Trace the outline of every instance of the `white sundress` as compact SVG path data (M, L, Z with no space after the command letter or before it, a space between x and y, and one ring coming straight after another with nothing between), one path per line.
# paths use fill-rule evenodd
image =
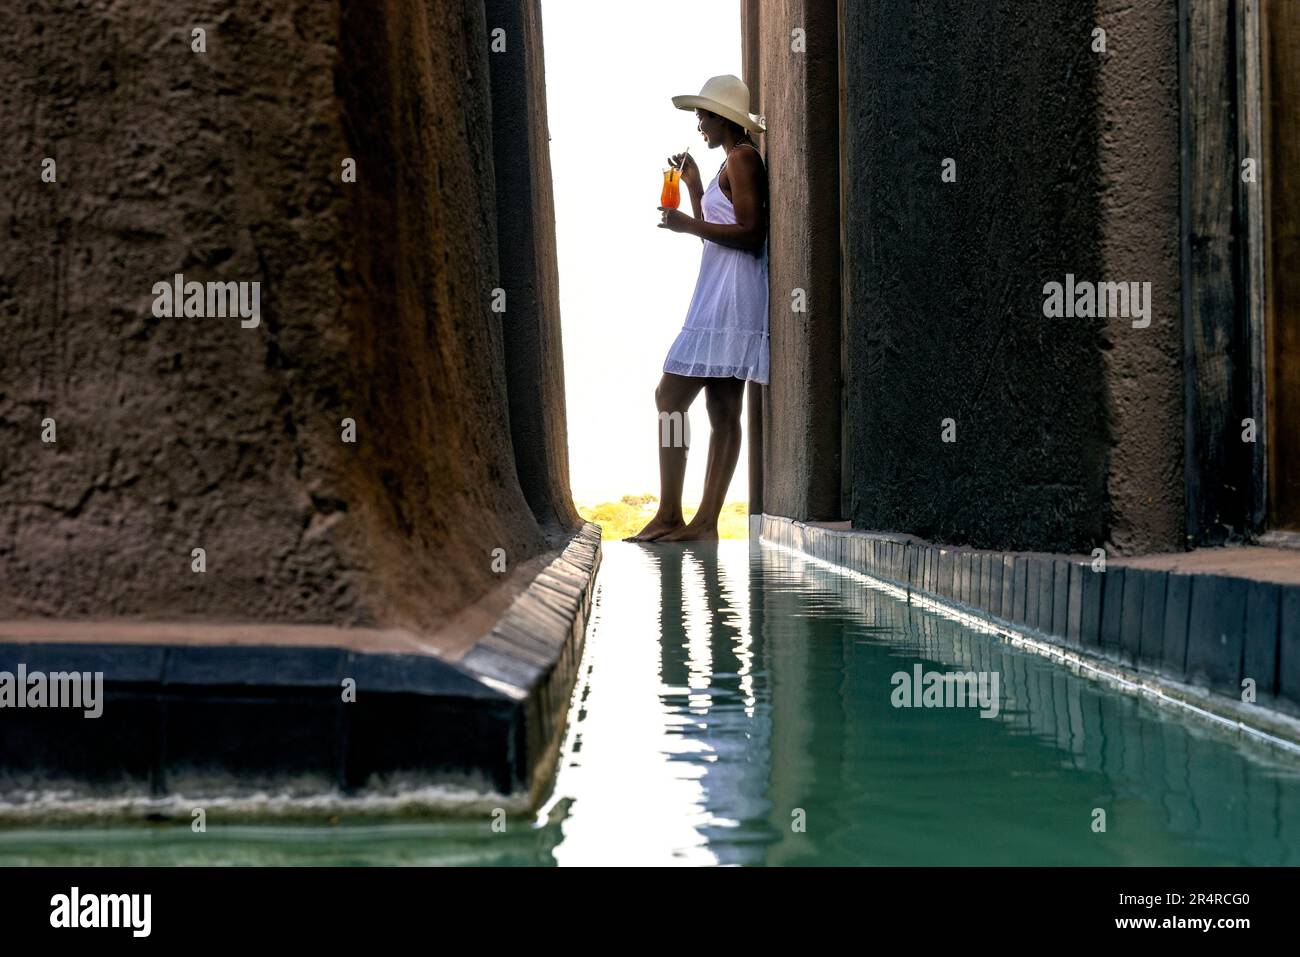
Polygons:
M664 372L696 377L734 377L766 384L769 377L768 286L768 250L766 241L758 254L705 240L697 285L681 332L670 348L663 367ZM736 224L734 206L719 187L721 168L702 196L701 210L707 223Z

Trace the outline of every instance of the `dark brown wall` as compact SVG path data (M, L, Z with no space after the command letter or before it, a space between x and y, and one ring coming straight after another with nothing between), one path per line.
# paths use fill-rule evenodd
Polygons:
M746 421L748 488L748 510L751 515L760 515L764 512L763 502L764 456L763 397L766 387L751 381L746 387ZM761 59L759 45L759 0L738 0L740 7L742 51L742 77L750 92L749 112L761 115L760 93L761 89Z
M486 18L489 32L498 27L505 30L506 50L490 53L500 275L508 300L503 327L512 437L520 483L531 508L542 523L572 530L579 522L569 487L566 415L554 209L550 161L540 0L486 0Z
M1180 185L1177 9L1163 0L1098 0L1096 24L1108 31L1108 50L1097 74L1096 118L1101 266L1108 278L1152 281L1151 326L1138 330L1125 318L1107 319L1102 344L1110 427L1106 485L1110 507L1106 543L1122 555L1182 550L1185 543L1183 352L1184 315L1180 305ZM1232 191L1234 178L1225 170L1217 188Z
M431 626L494 584L489 547L504 547L512 567L544 545L518 484L509 434L501 323L488 306L498 275L486 29L479 0L394 0L366 3L225 3L218 18L206 3L144 2L67 14L61 3L40 3L0 29L0 128L8 145L0 159L7 188L0 244L0 306L8 339L0 365L0 617L130 616ZM261 281L262 326L243 330L235 319L158 319L151 316L152 285L182 270L188 279ZM42 445L40 422L47 415L58 420L58 444ZM208 53L191 53L189 29L207 26ZM41 157L57 158L59 183L40 182ZM190 549L207 549L208 573L190 572ZM339 441L343 417L357 420L358 444ZM358 182L340 183L340 160L357 160Z
M1100 278L1096 103L1098 60L1089 50L1090 10L1073 0L1048 0L1028 18L1019 2L999 0L974 6L957 2L845 4L847 169L845 290L849 329L851 453L855 468L852 517L855 527L911 532L931 539L986 547L1078 550L1100 543L1107 527L1105 486L1108 425L1103 376L1103 331L1098 320L1044 318L1043 283L1073 274ZM943 159L957 160L957 182L941 181ZM957 442L941 442L941 420L955 420Z
M1181 548L1184 528L1181 321L1179 306L1178 26L1173 5L1161 1L1043 2L1029 19L1017 1L840 4L840 91L831 72L805 66L788 48L791 28L826 23L826 4L791 2L742 5L747 67L759 76L773 186L772 309L773 378L764 407L763 512L800 518L835 517L832 494L842 466L854 526L914 533L942 541L1012 549L1081 550L1103 545L1120 554ZM1082 280L1152 283L1151 327L1135 330L1129 318L1045 318L1042 287L1068 273ZM842 331L815 309L803 324L790 320L788 288L809 274L816 292L831 281L842 301ZM843 168L836 191L832 145L838 105L843 133ZM809 33L809 46L835 57L834 29ZM941 442L941 419L956 420L957 443ZM942 160L957 160L957 182L941 182ZM1097 25L1109 33L1106 53L1091 49ZM843 439L839 435L838 383L845 378Z
M1300 194L1300 180L1291 172L1300 169L1300 4L1268 3L1261 9L1265 56L1263 99L1266 152L1262 164L1262 184L1267 204L1266 236L1268 245L1266 301L1269 315L1266 339L1270 344L1269 386L1272 394L1268 413L1270 434L1270 521L1277 527L1300 531L1300 320Z
M743 11L750 25L758 20L757 102L769 125L763 140L771 193L769 262L771 374L763 405L763 510L803 520L840 518L840 344L838 46L836 0L772 0ZM794 312L792 293L800 288L806 296L806 311ZM792 51L793 30L804 30L805 52Z
M1243 292L1237 266L1245 251L1237 224L1244 219L1236 201L1238 126L1246 120L1233 108L1237 95L1237 25L1233 0L1179 0L1178 11L1183 23L1179 90L1181 95L1183 267L1182 300L1185 334L1186 399L1185 458L1189 538L1196 544L1220 544L1243 531L1253 510L1251 499L1253 445L1241 441L1242 419L1250 414L1250 365Z

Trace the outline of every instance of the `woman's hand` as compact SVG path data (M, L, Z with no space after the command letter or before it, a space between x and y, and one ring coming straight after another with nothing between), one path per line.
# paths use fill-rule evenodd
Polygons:
M681 170L681 181L685 183L689 190L696 191L702 190L702 185L699 170L692 156L687 152L668 157L668 162Z
M657 207L661 212L661 222L658 228L666 228L675 232L690 232L695 218L677 209L672 209L661 206Z

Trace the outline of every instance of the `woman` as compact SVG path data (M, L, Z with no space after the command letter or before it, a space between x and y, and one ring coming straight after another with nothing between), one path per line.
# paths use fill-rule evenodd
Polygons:
M668 353L656 394L661 482L660 507L651 521L629 542L717 540L717 520L740 453L742 400L746 381L768 382L767 179L761 156L750 135L765 131L762 120L748 113L749 93L744 83L732 75L710 78L698 96L673 96L676 108L696 111L699 130L709 148L722 147L727 156L709 188L703 190L698 168L687 152L670 158L688 189L695 216L662 207L660 228L699 236L704 245L699 277L683 328ZM689 525L683 521L681 499L689 441L683 441L687 411L703 389L711 426L703 500Z

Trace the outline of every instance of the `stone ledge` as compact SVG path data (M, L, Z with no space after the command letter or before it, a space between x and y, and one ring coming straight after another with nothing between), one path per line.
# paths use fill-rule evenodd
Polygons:
M1074 654L1111 665L1116 674L1138 684L1159 686L1166 696L1295 744L1300 739L1300 587L1247 576L1164 570L1157 556L1136 560L1110 559L1104 573L1092 571L1090 556L994 552L929 543L911 536L844 529L764 514L751 517L751 535L883 581ZM1256 680L1256 703L1241 702L1241 681L1247 677ZM1241 568L1257 572L1255 561L1245 561Z
M71 709L0 708L0 803L58 790L70 796L151 799L183 793L197 803L206 795L229 797L261 790L302 796L382 793L395 787L437 787L502 796L511 807L535 806L552 774L577 673L600 555L600 530L588 523L534 575L488 632L457 660L401 650L409 645L389 640L397 632L374 631L371 651L349 647L356 636L327 634L331 629L306 628L320 644L306 644L301 634L286 644L282 627L268 644L255 644L256 625L235 626L239 643L220 644L220 626L201 625L199 639L184 644L186 624L141 624L142 629L174 635L178 640L155 644L116 640L129 623L95 630L97 641L70 641L76 624L8 623L0 631L0 670L104 672L104 714L92 720ZM343 679L356 682L356 702L342 702Z

